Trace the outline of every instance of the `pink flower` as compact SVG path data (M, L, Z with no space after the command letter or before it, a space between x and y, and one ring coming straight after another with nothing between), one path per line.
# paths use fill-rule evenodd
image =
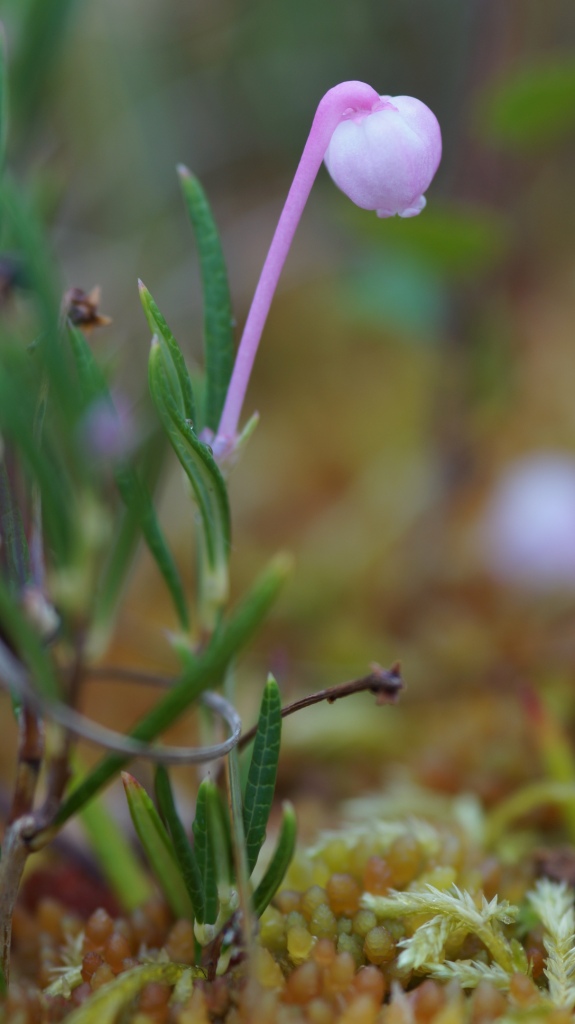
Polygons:
M411 217L420 213L426 203L423 193L427 190L440 162L442 146L439 124L430 109L419 100L408 96L390 97L383 96L370 112L354 112L336 127L325 155L325 164L336 185L360 208L376 211L379 217L388 217L397 214L402 217Z
M223 460L229 457L237 444L239 418L259 342L279 277L306 202L324 157L329 171L337 185L360 207L377 210L378 216L412 216L420 212L425 204L423 192L430 184L441 157L441 134L436 118L424 104L410 97L384 98L366 83L350 81L331 88L321 100L265 261L243 332L216 437L211 440L216 458Z
M556 450L529 455L510 464L495 486L481 525L483 555L491 573L502 582L539 590L575 589L575 458Z

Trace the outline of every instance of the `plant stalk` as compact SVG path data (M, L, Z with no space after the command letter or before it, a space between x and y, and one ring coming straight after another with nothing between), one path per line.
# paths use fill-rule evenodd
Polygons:
M0 968L5 986L9 982L12 918L22 876L29 852L27 836L36 823L33 815L24 815L8 827L4 839L0 864Z

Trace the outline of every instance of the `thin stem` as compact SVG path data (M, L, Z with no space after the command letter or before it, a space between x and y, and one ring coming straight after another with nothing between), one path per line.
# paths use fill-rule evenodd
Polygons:
M376 91L365 83L352 81L339 84L327 92L320 102L305 146L266 258L242 335L214 446L215 455L224 454L234 444L243 403L259 342L280 275L301 215L335 129L347 112L361 110L370 111L380 99Z
M25 864L30 851L26 840L29 830L34 824L34 819L30 816L25 815L10 825L7 830L4 838L0 863L0 969L6 986L9 980L11 938L13 913Z
M232 830L234 838L233 850L238 891L240 903L241 917L240 924L243 934L244 945L249 959L251 955L252 920L251 897L243 817L243 805L240 778L239 762L237 750L232 750L228 756L228 773L227 778ZM224 681L224 691L228 700L233 701L235 688L235 676L233 663L229 668Z
M284 718L300 710L325 701L329 703L356 693L367 691L375 695L379 704L395 703L403 687L399 664L395 663L390 670L385 670L378 665L374 664L369 675L324 689L293 702L281 708L281 716ZM241 750L254 739L257 729L257 724L242 734L237 745L237 751Z
M52 743L52 756L48 765L46 795L44 803L37 813L37 820L46 823L52 820L61 802L72 773L70 762L70 755L73 737L71 732L59 724L55 724ZM79 630L74 640L73 655L69 673L67 698L71 709L75 708L81 687L84 669L84 630Z
M152 741L182 715L187 708L213 683L217 683L225 671L230 661L253 634L274 600L289 571L291 561L280 555L275 559L222 626L217 638L184 672L175 684L151 710L141 718L128 735L132 738L147 743ZM123 754L110 754L100 761L82 783L70 793L59 809L52 825L40 830L31 841L32 848L38 849L45 845L62 825L113 778L131 759Z
M177 682L177 676L167 676L138 669L134 669L124 666L102 665L86 669L86 677L91 680L114 681L122 681L157 687L169 688Z
M19 736L17 771L12 804L8 820L9 825L32 811L34 798L44 750L44 733L42 723L32 709L24 703L18 714Z

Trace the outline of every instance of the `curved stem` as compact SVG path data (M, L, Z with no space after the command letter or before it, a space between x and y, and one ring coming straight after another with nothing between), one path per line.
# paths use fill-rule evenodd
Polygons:
M214 446L215 455L223 454L233 446L236 437L239 419L257 349L276 286L300 218L335 128L348 111L371 110L380 98L373 88L362 82L350 81L338 85L327 92L320 102L305 146L268 252L243 331Z

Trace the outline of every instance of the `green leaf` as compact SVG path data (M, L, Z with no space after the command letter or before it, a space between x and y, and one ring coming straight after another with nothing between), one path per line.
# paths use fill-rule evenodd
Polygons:
M146 985L153 983L175 985L182 976L188 972L194 977L205 977L205 973L199 968L191 968L184 964L168 963L147 963L124 972L111 982L98 989L77 1009L66 1017L67 1024L116 1024L120 1017Z
M200 441L190 423L182 417L172 393L161 347L157 341L152 344L149 365L149 381L151 394L161 422L173 448L191 484L201 517L206 559L206 578L202 580L202 589L208 606L216 610L224 604L228 595L228 564L231 534L229 505L225 483L209 447Z
M42 362L42 367L48 376L51 394L55 400L54 411L63 427L62 443L67 442L66 431L74 424L78 409L77 390L74 386L66 351L61 344L60 331L60 307L61 285L54 272L55 261L46 241L44 230L30 204L20 193L9 177L5 174L0 189L0 206L10 238L10 244L16 248L23 261L26 280L34 296L40 321L40 334L36 342L34 353Z
M164 766L160 765L156 769L155 782L156 797L161 814L171 835L174 851L184 883L193 907L195 917L199 923L204 923L205 917L205 897L202 873L194 850L189 841L184 827L178 814L174 800L168 772Z
M112 401L108 385L103 373L95 360L91 349L82 331L70 323L67 330L68 339L75 363L85 406L100 398L108 398L112 404Z
M179 572L158 521L148 489L140 479L134 468L127 462L115 469L116 484L127 510L117 542L111 574L107 576L105 597L107 602L112 599L120 585L134 550L138 532L142 532L148 548L162 575L170 593L182 627L187 631L190 624L187 600ZM71 325L68 333L80 384L87 404L100 399L109 400L113 408L113 401L104 375L94 359L92 352L82 332Z
M124 505L123 511L117 518L115 535L109 546L106 561L99 584L92 624L92 634L99 650L104 647L118 601L140 538L141 528L140 508L136 502L132 502L130 506ZM163 432L159 428L149 438L138 454L138 463L134 465L133 472L148 496L148 501L154 512L151 497L157 484L162 467L165 448Z
M36 410L34 400L37 390L37 378L27 370L19 357L13 358L15 352L5 352L0 363L0 431L4 439L11 442L19 452L27 469L38 486L42 497L43 522L47 539L57 562L65 562L69 554L76 531L74 523L74 502L69 479L53 437L44 432L40 446L35 427ZM22 357L30 360L23 352Z
M103 800L99 799L84 807L80 813L81 824L89 840L90 850L121 906L127 911L131 911L145 903L154 893L147 873L134 852L124 830L109 812ZM73 777L78 780L86 773L81 767L78 758L73 757Z
M260 917L271 901L281 884L294 854L297 834L297 822L294 809L291 803L286 801L282 807L282 819L275 851L262 879L253 894L253 906L255 915Z
M115 479L122 498L130 513L137 521L152 555L163 577L171 596L182 627L186 632L189 628L190 622L185 591L176 564L160 526L148 491L133 469L127 463L115 470Z
M7 583L9 589L18 594L29 579L29 552L22 521L20 511L15 500L10 480L3 459L0 463L0 563L2 567L3 577Z
M233 847L229 808L226 798L221 789L216 786L213 792L208 793L208 810L214 855L216 879L221 901L222 895L234 882L234 872Z
M50 92L47 88L47 80L53 68L57 66L69 19L76 0L51 0L47 3L43 0L30 0L24 6L24 14L18 35L18 46L13 63L13 104L16 108L15 125L23 125L29 130L28 121L35 118Z
M231 857L235 871L235 881L242 914L247 916L243 923L245 935L252 931L254 922L250 920L252 888L250 883L243 817L243 801L239 762L238 748L236 747L229 752L227 761L229 805L226 809L230 832L230 840L233 844ZM233 702L235 686L234 681L235 673L232 666L226 674L224 682L224 692L226 699Z
M176 918L183 917L193 919L193 908L179 867L171 840L151 799L143 787L128 772L122 772L122 778L130 813L134 826L156 878Z
M195 817L192 829L193 833L195 854L202 879L205 898L204 911L204 923L211 924L215 923L218 914L219 904L215 864L211 818L213 814L214 789L217 795L217 787L208 779L204 779L200 785L197 796Z
M260 851L264 842L275 789L280 748L282 717L279 688L274 678L270 674L266 684L262 700L244 798L244 808L243 817L249 875L253 871Z
M490 86L480 100L479 119L483 136L511 150L523 151L547 146L571 134L575 125L575 59L570 56L566 58L556 58L521 68L507 76L503 81Z
M60 697L60 685L49 654L40 639L35 629L28 621L5 582L0 577L0 620L3 630L20 659L26 664L38 693L48 701L58 701Z
M204 300L204 340L206 383L203 425L216 432L218 426L233 368L234 356L233 319L226 267L218 231L206 196L197 178L185 166L179 165L178 170L185 201L194 231L198 248Z
M9 114L8 91L7 54L7 42L4 27L0 22L0 175L2 172L5 164L8 134L8 118Z
M115 535L109 546L103 571L99 584L91 626L91 642L95 643L97 651L105 647L117 606L128 572L129 567L135 554L140 537L140 528L141 518L139 510L133 502L130 507L125 507L120 515Z
M143 283L139 282L140 297L145 314L153 336L157 338L162 349L163 365L168 379L170 391L180 415L185 419L196 425L196 412L192 384L181 350L166 321L150 293Z
M291 569L291 558L278 554L227 621L223 623L206 648L184 672L181 677L147 714L138 722L128 735L145 742L151 742L178 719L203 692L220 681L229 664L256 631L276 598ZM53 827L38 836L31 846L40 849L50 836L118 773L129 762L129 758L118 754L110 754L103 758L81 785L74 790L62 804L56 815Z

